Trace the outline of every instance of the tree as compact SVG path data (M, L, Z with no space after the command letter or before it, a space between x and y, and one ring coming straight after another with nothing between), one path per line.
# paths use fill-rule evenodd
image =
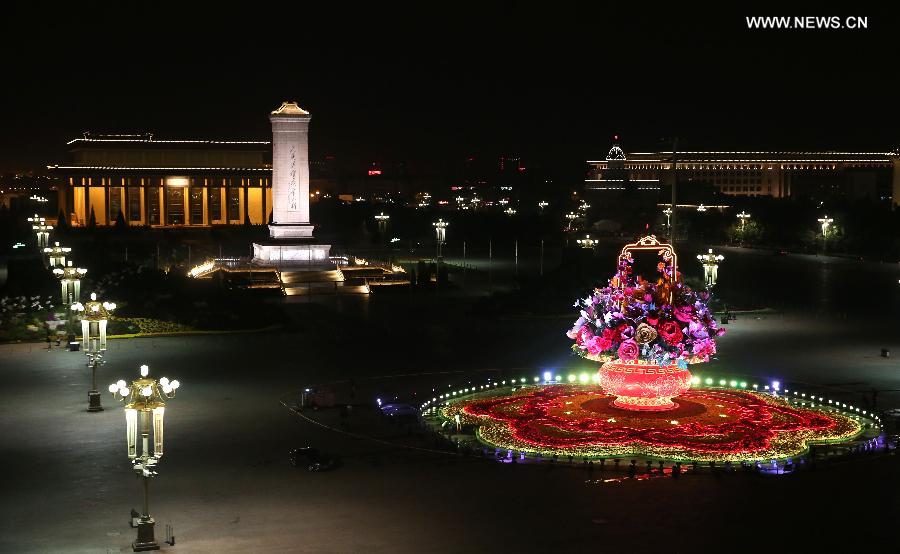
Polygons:
M748 220L743 225L739 223L732 225L728 231L728 236L731 242L745 244L755 244L759 243L763 235L763 230L761 225L755 220Z
M63 209L60 209L57 219L56 229L61 232L66 232L69 228L68 216Z
M88 227L91 229L95 229L97 225L95 213L93 206L92 205L89 218Z
M127 229L127 225L124 214L120 209L115 220L115 229L119 232L123 232Z

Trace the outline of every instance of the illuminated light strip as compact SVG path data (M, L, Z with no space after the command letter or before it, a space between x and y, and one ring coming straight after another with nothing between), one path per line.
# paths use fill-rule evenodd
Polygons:
M80 169L89 170L122 170L145 171L195 171L199 170L212 171L243 171L266 172L272 172L271 168L224 167L142 167L120 166L71 166L47 165L47 169L65 169L76 170Z
M102 139L78 138L70 140L65 144L70 145L77 142L124 142L147 143L176 144L209 144L213 145L218 144L244 144L267 145L271 145L271 141L228 141L206 140L165 140L143 139Z
M692 160L678 159L677 162L679 166L687 166L693 164L750 163L748 164L773 163L782 163L786 164L801 163L826 164L837 163L868 163L889 164L893 163L891 159L804 159L767 159L696 159ZM635 159L628 159L623 169L629 169L633 168L633 164L641 164L654 162L663 164L667 167L671 166L671 161ZM608 162L593 161L589 161L585 163L600 165L605 164ZM732 168L729 170L754 170L757 168Z

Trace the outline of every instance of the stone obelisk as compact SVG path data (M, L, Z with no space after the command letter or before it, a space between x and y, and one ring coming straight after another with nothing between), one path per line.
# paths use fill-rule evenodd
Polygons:
M308 128L311 114L298 106L296 102L283 102L281 106L270 114L273 136L272 222L269 226L270 242L254 244L254 261L258 263L288 265L304 262L328 262L330 245L312 244L314 226L310 223L309 186Z
M313 227L310 223L309 214L309 187L308 132L310 114L301 108L294 102L284 102L281 106L270 114L273 137L273 178L272 185L273 207L273 222L269 227L272 239L293 238L307 238L312 236Z

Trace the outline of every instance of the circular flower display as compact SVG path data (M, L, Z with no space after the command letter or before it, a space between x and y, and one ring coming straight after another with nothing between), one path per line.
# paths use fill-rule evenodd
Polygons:
M444 416L452 419L457 413L464 423L477 425L479 439L492 446L547 455L601 457L638 455L673 459L707 461L720 460L766 460L797 455L805 451L811 443L845 440L859 434L862 429L858 421L835 412L793 406L783 399L748 391L709 389L692 390L681 396L676 409L664 412L643 412L618 409L612 403L614 398L604 394L598 387L585 385L526 386L510 394L477 398L454 402L444 409Z

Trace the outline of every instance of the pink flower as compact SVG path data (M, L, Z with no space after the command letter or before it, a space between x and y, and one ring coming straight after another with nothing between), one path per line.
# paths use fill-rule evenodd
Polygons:
M602 354L605 350L610 349L611 343L599 336L593 336L586 344L588 353L595 356Z
M630 361L637 360L639 355L639 347L636 341L632 339L627 339L621 343L618 349L618 357L624 361Z
M581 346L585 345L593 336L593 333L589 325L584 325L576 331L575 336L576 343Z
M704 360L708 360L709 356L714 355L716 352L715 342L710 339L700 339L702 340L695 341L693 345L692 352L695 356L703 358Z
M688 322L692 320L693 310L692 306L679 306L674 308L674 315L676 319L682 322Z
M697 339L704 339L709 336L708 332L706 328L702 323L698 322L691 321L688 326L689 331L690 335Z

